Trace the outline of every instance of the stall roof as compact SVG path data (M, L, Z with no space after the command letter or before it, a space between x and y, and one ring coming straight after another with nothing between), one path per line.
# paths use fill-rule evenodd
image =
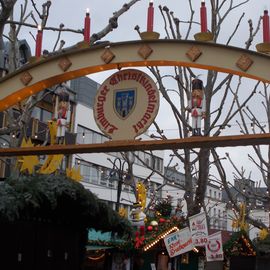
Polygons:
M87 251L98 250L102 250L115 248L112 246L105 246L91 245L87 245L86 248Z

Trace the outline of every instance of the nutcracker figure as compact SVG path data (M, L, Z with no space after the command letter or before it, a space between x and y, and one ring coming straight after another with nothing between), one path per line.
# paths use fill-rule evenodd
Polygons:
M196 78L192 81L192 89L191 98L189 102L187 110L191 112L192 122L192 136L202 136L201 131L201 120L205 118L205 100L203 87L203 83L200 79Z
M63 91L62 90L59 94L58 99L56 104L57 108L55 117L57 121L57 131L56 138L57 144L62 144L64 143L65 133L70 121L70 110L69 95L67 92Z
M145 223L144 220L146 216L142 210L141 204L137 202L133 204L133 208L130 213L128 218L132 225L137 227L144 226Z

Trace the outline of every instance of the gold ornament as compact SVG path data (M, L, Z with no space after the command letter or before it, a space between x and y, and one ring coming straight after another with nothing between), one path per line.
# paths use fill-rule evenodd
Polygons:
M146 202L146 190L145 186L142 182L138 182L136 185L137 195L137 201L139 202L143 212L144 208L145 210Z
M236 229L245 230L243 231L248 231L249 227L248 223L246 221L246 205L243 203L241 203L239 207L239 216L232 220L232 228Z
M269 233L267 229L265 228L264 228L260 230L259 235L259 239L262 240L266 239Z
M126 209L122 207L119 209L119 215L124 218L127 218L128 214Z

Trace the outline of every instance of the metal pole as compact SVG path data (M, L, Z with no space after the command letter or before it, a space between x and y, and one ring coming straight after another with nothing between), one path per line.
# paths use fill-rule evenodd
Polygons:
M123 161L119 158L115 158L115 159L113 163L113 168L112 170L116 171L117 175L117 182L118 180L117 189L117 195L116 206L115 210L118 212L119 212L120 204L120 199L122 190L123 180L124 170L124 166L126 162L127 161ZM119 166L120 167L116 166L116 163L118 160Z

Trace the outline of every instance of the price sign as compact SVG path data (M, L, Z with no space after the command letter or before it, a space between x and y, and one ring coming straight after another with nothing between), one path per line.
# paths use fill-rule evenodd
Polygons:
M205 246L206 253L206 257L207 261L223 261L223 254L222 241L221 232L220 232L210 235L209 236L207 244Z
M208 238L208 230L207 225L205 212L203 212L196 215L189 217L190 228L192 236L193 244L196 246L204 246L207 244Z

